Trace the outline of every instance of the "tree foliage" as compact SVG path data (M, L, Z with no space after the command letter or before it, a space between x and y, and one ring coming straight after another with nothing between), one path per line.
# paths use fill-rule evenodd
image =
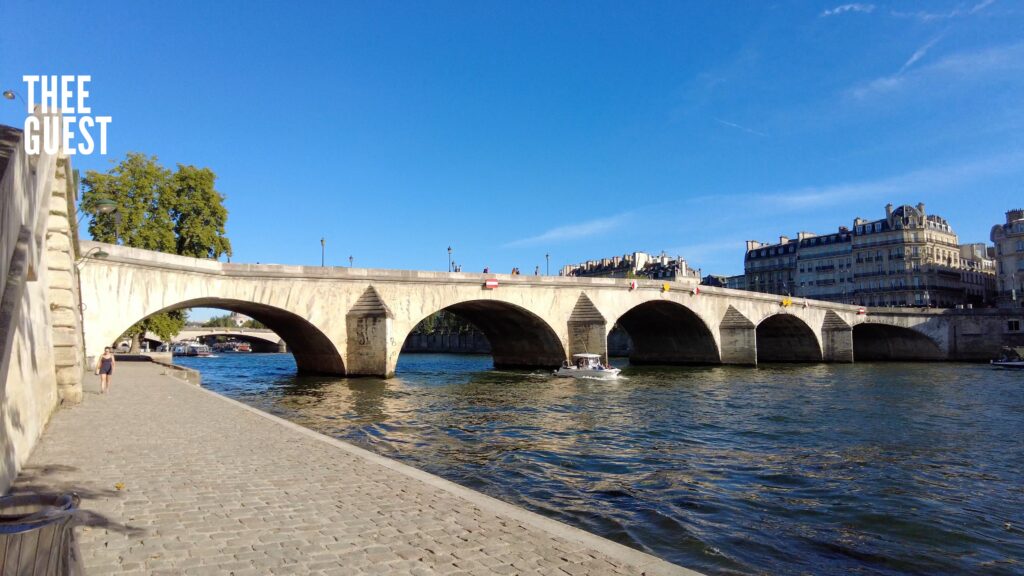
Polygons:
M225 228L227 217L227 211L223 204L223 196L214 189L216 175L208 168L199 168L180 164L171 179L171 188L174 198L171 210L176 240L176 254L204 258L218 258L224 254L231 255L230 241L225 237Z
M158 164L156 157L148 157L139 153L129 153L126 158L106 173L88 171L84 180L85 190L82 197L82 209L93 216L88 229L90 234L97 241L171 253L175 252L174 224L170 213L174 199L170 189L170 172ZM117 206L116 212L96 214L97 203L101 200L113 200Z
M175 310L173 311L152 315L136 325L144 329L155 334L164 342L169 342L174 336L180 332L185 325L187 320L187 312L184 310Z
M201 325L204 327L235 327L236 323L232 314L227 314L225 315L212 317ZM249 319L241 324L239 328L256 329L263 329L267 328L264 324L254 319Z
M88 171L83 182L82 209L91 215L89 234L97 241L195 257L218 258L223 254L231 255L231 245L225 234L227 211L223 204L224 197L214 188L216 176L211 169L179 164L173 173L159 164L157 157L133 152L106 173ZM184 326L187 316L183 310L153 315L132 326L125 334L133 339L133 349L137 349L138 336L147 331L154 332L167 341ZM112 200L118 208L112 213L98 213L96 209L101 200Z
M230 314L219 316L214 316L202 324L203 327L234 327L235 323L232 319Z
M459 316L443 310L424 318L412 331L424 334L432 334L436 332L443 333L464 333L478 330L472 323L471 323Z

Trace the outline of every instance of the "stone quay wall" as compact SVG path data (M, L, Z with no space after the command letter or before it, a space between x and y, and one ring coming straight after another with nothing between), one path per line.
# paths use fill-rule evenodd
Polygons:
M74 237L75 192L70 161L64 154L26 154L22 131L0 125L0 280L0 400L0 492L6 491L38 441L53 412L61 402L76 403L80 401L84 351L79 285L75 263L76 247Z

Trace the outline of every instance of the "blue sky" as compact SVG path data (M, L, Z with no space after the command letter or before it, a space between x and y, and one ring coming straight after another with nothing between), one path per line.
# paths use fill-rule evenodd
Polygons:
M104 170L130 150L155 154L168 167L180 162L213 168L229 209L228 231L237 261L320 264L320 237L326 237L328 264L387 268L446 269L448 245L465 270L531 271L551 253L551 267L638 250L682 255L706 273L739 274L746 239L770 240L802 230L827 233L857 217L878 218L887 203L920 203L949 219L963 242L985 240L1006 209L1024 206L1024 3L1006 0L902 2L614 2L512 2L180 3L171 8L148 3L66 3L62 6L7 0L0 5L0 85L25 92L22 74L92 74L92 111L112 116L108 156L75 157L76 168ZM23 106L0 99L0 123L21 125Z

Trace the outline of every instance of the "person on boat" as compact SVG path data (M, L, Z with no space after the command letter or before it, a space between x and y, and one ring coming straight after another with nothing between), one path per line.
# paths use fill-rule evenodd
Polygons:
M107 393L110 385L110 377L113 371L115 362L114 356L110 347L106 347L103 354L97 358L95 373L100 376L101 394Z

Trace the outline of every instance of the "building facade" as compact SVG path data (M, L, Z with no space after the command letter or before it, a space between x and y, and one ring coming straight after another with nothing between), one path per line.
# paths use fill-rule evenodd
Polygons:
M886 218L869 222L859 218L854 221L852 249L853 253L856 303L875 306L925 306L952 307L965 301L960 279L960 250L958 237L943 217L926 214L924 203L914 206L904 205L894 209L892 205L886 205Z
M975 306L992 304L997 301L996 278L996 264L994 248L987 247L984 243L972 243L960 245L961 282L967 296L967 303Z
M657 256L642 252L635 252L630 254L597 260L590 260L583 263L563 266L559 274L563 276L624 278L645 278L674 280L684 278L699 278L699 270L691 269L682 257L671 258L664 252Z
M745 262L747 289L757 291L869 306L924 306L953 307L958 305L987 303L991 297L984 287L991 284L991 264L974 248L962 249L955 232L944 218L926 213L925 204L885 207L885 217L876 220L854 219L852 228L840 227L837 232L825 235L801 232L794 241L783 235L777 245L748 241Z
M796 280L797 263L797 241L790 240L787 236L780 236L779 242L775 244L762 243L757 241L746 241L747 250L745 257L744 268L746 279L747 290L761 292L780 294L791 294Z
M851 245L852 235L848 228L840 227L837 232L820 236L804 232L799 235L797 274L797 289L794 293L807 298L849 303L853 296L853 282Z
M994 245L997 277L996 282L997 297L1000 306L1021 307L1024 303L1024 236L1024 209L1016 209L1006 212L1005 223L994 226L991 231L990 239Z

